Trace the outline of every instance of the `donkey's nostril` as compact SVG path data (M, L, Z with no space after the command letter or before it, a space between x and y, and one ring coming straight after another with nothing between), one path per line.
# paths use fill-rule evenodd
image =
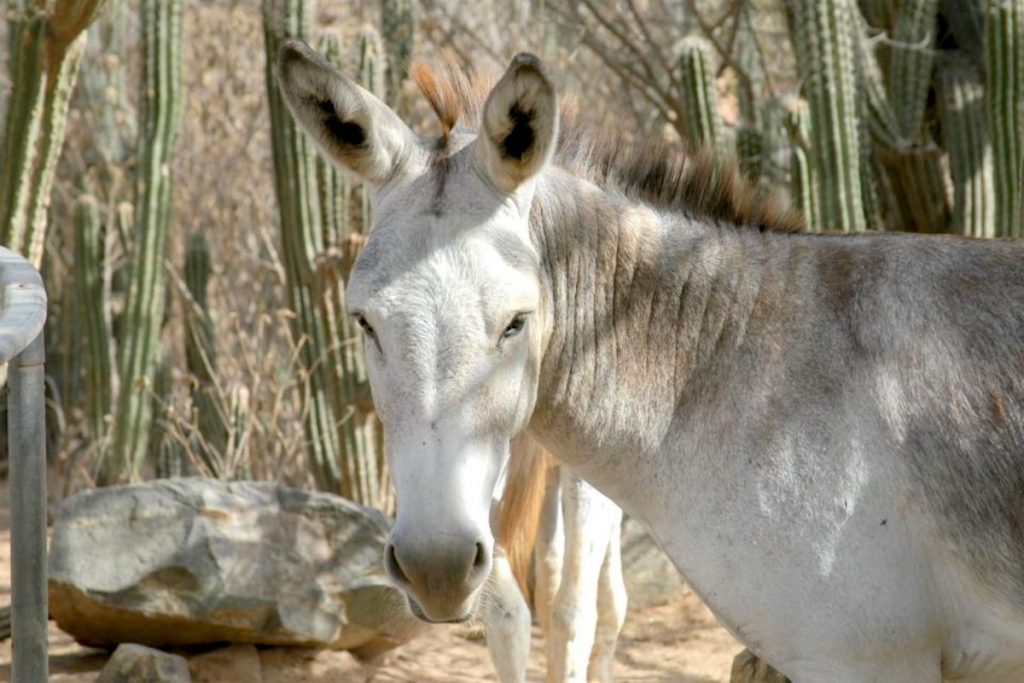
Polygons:
M402 568L397 556L394 545L390 544L386 547L384 560L386 572L392 580L404 584L408 584L409 580Z
M473 563L473 570L479 570L485 568L488 560L487 553L484 544L481 542L476 542L476 552Z

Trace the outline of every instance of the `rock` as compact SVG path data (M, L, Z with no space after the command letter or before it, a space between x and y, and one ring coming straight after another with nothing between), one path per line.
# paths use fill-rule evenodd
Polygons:
M188 683L192 682L187 661L183 657L140 645L127 643L118 646L96 679L96 683Z
M232 681L251 683L264 683L261 671L261 661L257 649L251 645L233 645L192 657L189 662L193 683L221 683Z
M348 652L339 651L286 648L273 648L260 651L262 683L364 683L367 679L367 674L362 665Z
M623 524L621 553L625 580L630 607L634 609L645 609L657 604L662 604L680 593L684 586L681 576L666 555L640 522L628 516Z
M748 650L744 649L734 659L731 671L730 683L791 683L785 676Z
M372 654L392 648L424 629L401 607L402 598L384 579L381 558L389 523L383 515L327 493L300 491L268 483L226 482L204 479L177 479L88 491L69 498L60 506L51 544L49 591L51 614L59 626L83 644L102 647L130 641L153 646L186 646L221 643L235 643L351 649Z

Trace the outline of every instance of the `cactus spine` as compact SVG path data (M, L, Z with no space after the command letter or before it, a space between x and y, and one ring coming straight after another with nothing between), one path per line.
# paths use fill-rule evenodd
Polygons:
M200 439L199 454L212 475L219 476L223 474L217 466L217 459L225 454L228 438L228 428L216 394L218 390L213 377L216 367L216 329L209 309L207 297L211 266L208 244L204 232L195 232L190 236L187 244L184 274L185 283L191 299L191 311L186 338L186 364L194 383L191 393L193 407L195 411Z
M0 159L0 241L11 249L24 254L37 267L41 265L48 207L56 163L63 143L68 104L85 47L86 29L103 6L105 0L74 0L58 3L48 12L45 4L19 0L10 7L12 93L8 103Z
M989 139L984 100L985 96L981 75L978 68L972 61L962 58L949 60L942 68L939 98L941 123L948 150L955 195L952 229L958 234L980 237L996 237L994 182L993 175L993 150Z
M999 236L1024 237L1024 0L986 0L985 47L985 64L988 81L986 104L993 146L996 190L996 231Z
M152 408L148 393L153 380L160 328L163 319L165 283L163 269L169 223L172 178L170 164L180 127L181 111L181 27L183 0L143 0L140 4L144 55L142 135L140 141L138 183L136 190L135 233L131 259L131 280L127 297L123 339L119 365L121 382L112 450L100 469L100 484L118 483L135 479L146 453L152 419Z
M417 16L416 10L417 4L415 0L382 0L381 9L382 16L381 31L383 42L387 49L387 78L386 97L388 102L396 104L400 98L402 84L408 76L415 39Z
M821 221L826 228L860 232L866 228L862 191L860 133L856 102L856 74L851 36L852 8L848 0L795 0L792 4L792 29L795 49L806 97L809 102L815 141L812 150L813 160L820 178Z
M722 124L718 107L718 100L709 44L703 39L695 37L687 37L682 44L679 57L680 81L682 88L685 120L689 146L696 149L703 147L717 151L722 149Z

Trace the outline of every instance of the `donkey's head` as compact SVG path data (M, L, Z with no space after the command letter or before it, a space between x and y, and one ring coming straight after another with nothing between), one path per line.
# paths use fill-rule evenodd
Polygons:
M493 543L488 514L496 482L508 458L510 439L525 428L534 406L547 320L543 305L539 256L530 239L528 223L536 176L551 159L557 134L557 104L554 90L533 56L518 56L485 101L477 135L455 133L443 146L420 139L381 101L340 73L301 42L289 42L280 50L278 72L283 94L294 116L331 160L360 177L370 190L376 224L352 272L347 291L348 309L365 333L366 363L376 408L384 427L387 454L398 497L398 517L384 556L388 574L408 595L414 614L432 621L456 621L472 615L481 588L490 571Z

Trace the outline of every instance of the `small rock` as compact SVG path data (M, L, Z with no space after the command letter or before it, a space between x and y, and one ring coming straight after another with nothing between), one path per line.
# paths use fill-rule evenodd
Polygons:
M257 649L251 645L233 645L192 657L189 662L193 683L224 683L229 682L264 683L261 672L261 661Z
M96 683L191 683L191 679L188 663L183 657L140 645L127 643L118 646L96 679Z
M382 553L390 522L381 514L327 493L301 491L263 482L227 482L205 479L173 479L87 491L66 499L59 509L51 544L49 589L51 614L60 628L85 645L109 647L125 641L164 647L241 643L275 646L323 647L373 653L393 648L425 629L406 610L393 608L403 600L383 576Z
M631 609L642 609L665 602L681 592L684 584L678 572L669 559L641 523L628 516L623 525L621 547L622 561L627 592Z
M259 651L262 668L262 683L364 683L368 677L366 671L353 655L345 651L317 650L290 648L274 648Z
M730 683L791 683L785 676L748 650L746 648L734 658L731 672Z

